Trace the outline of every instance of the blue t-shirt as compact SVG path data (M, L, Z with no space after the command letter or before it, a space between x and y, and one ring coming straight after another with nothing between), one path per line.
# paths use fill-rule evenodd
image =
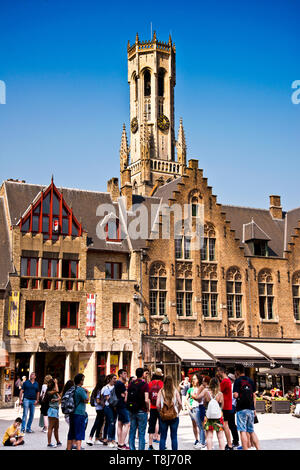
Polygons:
M37 394L39 391L39 386L37 382L36 381L32 383L29 379L25 381L22 387L22 389L24 392L23 399L25 398L29 400L35 400L35 402L37 398Z
M87 400L88 396L85 390L81 387L77 386L75 392L74 399L75 397L75 407L74 414L79 415L85 415L86 411L86 405L85 401Z

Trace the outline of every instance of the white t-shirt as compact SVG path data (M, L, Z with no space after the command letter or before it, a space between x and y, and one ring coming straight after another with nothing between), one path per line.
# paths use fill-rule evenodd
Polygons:
M41 393L40 395L42 399L45 394L47 390L47 384L43 384L41 389Z
M111 385L113 386L107 385L102 388L101 393L104 397L107 396L108 398L105 402L105 406L109 406L109 396L114 387L115 386Z

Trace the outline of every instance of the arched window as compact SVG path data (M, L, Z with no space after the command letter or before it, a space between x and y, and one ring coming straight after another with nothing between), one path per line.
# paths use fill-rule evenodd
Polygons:
M138 192L138 186L136 181L134 181L133 186L133 194L137 194Z
M214 261L215 259L215 250L216 240L215 229L212 223L205 223L204 228L204 233L203 242L201 245L201 260L204 261Z
M138 79L136 75L135 75L134 79L135 87L135 101L138 101Z
M150 271L149 283L150 295L150 315L165 315L166 311L166 297L167 293L166 286L166 282L167 278L165 266L162 262L156 262L151 266Z
M293 308L294 316L295 320L300 320L300 271L298 271L293 275L292 282L292 286L293 304Z
M228 269L226 276L226 282L227 304L227 313L229 318L242 318L242 286L241 275L240 270L236 267L232 267Z
M146 97L151 96L151 75L149 70L146 70L144 73L144 96Z
M202 313L204 318L214 318L218 317L218 309L217 305L218 297L218 287L217 274L215 265L208 265L202 272L202 280L201 284L202 292Z
M192 263L181 263L177 266L176 273L176 308L178 316L184 316L188 317L193 315L192 303L193 295Z
M273 302L274 298L273 289L273 281L271 271L268 269L264 269L259 273L258 280L259 304L260 317L262 319L273 320Z
M162 69L160 69L158 73L158 95L159 97L163 97L164 95L164 81L165 71Z

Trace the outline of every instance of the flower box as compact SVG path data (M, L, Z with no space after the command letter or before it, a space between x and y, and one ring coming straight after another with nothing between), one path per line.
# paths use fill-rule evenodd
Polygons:
M266 405L264 400L256 400L256 412L263 413L267 412L266 411Z
M290 413L290 401L288 400L272 400L272 413Z

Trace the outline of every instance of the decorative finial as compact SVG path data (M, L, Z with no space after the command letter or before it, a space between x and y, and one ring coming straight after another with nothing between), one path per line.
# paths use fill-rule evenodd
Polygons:
M139 41L139 37L137 32L136 34L136 43L140 42Z
M153 39L151 40L156 41L157 39L156 32L154 29L153 35Z
M127 50L131 49L130 48L130 41L128 40L127 46Z
M169 34L169 45L172 45L172 41L171 34Z

